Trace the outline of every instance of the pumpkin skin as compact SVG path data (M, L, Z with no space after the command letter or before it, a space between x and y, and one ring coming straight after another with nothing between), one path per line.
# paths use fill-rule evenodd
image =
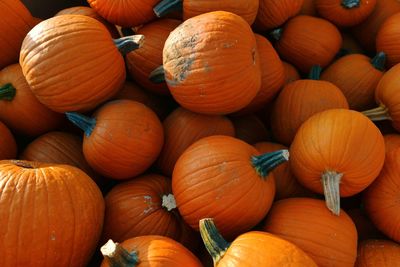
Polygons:
M55 266L86 266L95 249L101 233L104 214L104 202L101 192L92 180L80 169L67 165L62 165L32 162L28 161L0 161L0 184L0 224L4 226L0 231L2 237L0 265L5 267L18 266L42 266L46 267ZM22 236L26 241L21 240Z
M336 25L342 27L348 27L356 25L360 23L368 17L373 11L375 7L377 0L358 0L356 4L355 1L349 0L316 0L314 1L317 12L320 16L330 21Z
M32 136L36 136L55 129L60 126L63 121L63 116L60 114L52 111L39 102L33 94L22 72L21 66L18 64L13 64L8 66L0 71L0 120L16 132L25 135Z
M359 244L357 260L354 267L373 267L377 266L388 267L392 267L399 266L400 258L400 245L394 242L387 240L382 240L373 239L369 240L365 240Z
M285 79L284 84L285 85L289 83L300 79L301 78L299 73L295 67L291 64L287 62L283 61L282 61L283 63L285 75Z
M63 15L51 18L38 24L27 34L22 45L20 56L20 62L24 76L38 100L51 109L58 112L75 111L88 111L109 98L120 89L125 79L125 66L123 58L114 43L108 31L100 22L90 17L79 15ZM75 54L79 53L78 59ZM48 53L43 53L44 49Z
M0 121L0 158L1 160L8 159L12 159L16 158L17 154L17 144L15 140L13 135L6 125Z
M1 69L11 64L18 62L18 59L21 46L25 36L36 23L36 20L32 16L29 11L24 5L21 1L9 0L5 0L0 2L0 17L2 18L0 22L0 69Z
M340 196L345 197L354 195L362 191L375 180L383 166L385 155L385 150L383 137L378 128L366 117L356 111L341 109L331 109L315 114L302 124L297 133L290 148L291 156L290 165L292 171L302 185L311 190L318 193L324 193L328 207L333 213L338 214L340 205Z
M132 27L141 25L151 21L151 20L155 19L155 15L153 12L153 8L160 0L147 0L143 1L129 0L119 0L111 2L107 0L87 0L90 6L101 16L113 24L118 25L122 27Z
M230 118L233 123L235 131L235 137L249 144L253 144L257 142L267 141L271 139L269 130L266 127L262 120L255 115L246 115L242 116L234 116Z
M204 137L215 135L220 135L235 136L235 131L232 122L227 118L223 116L213 116L197 114L180 107L171 113L163 122L165 137L164 145L157 161L157 166L166 176L171 176L176 162L180 155L192 144L196 141Z
M261 72L255 37L249 25L240 16L224 11L216 11L199 15L185 21L170 34L163 49L163 64L167 85L174 99L183 107L191 111L199 113L218 115L230 113L237 111L248 105L258 92L261 85Z
M376 38L376 47L377 51L383 51L387 56L387 63L388 67L394 66L396 64L400 62L400 55L399 51L400 43L398 40L400 37L400 31L398 26L400 22L400 14L396 13L384 21L378 31Z
M314 2L316 0L304 0L302 7L299 13L300 14L302 15L315 16L315 17L318 16L316 10Z
M315 261L318 266L323 267L327 266L332 267L353 267L356 260L357 252L357 232L354 224L351 219L346 213L342 211L339 216L332 215L326 208L322 200L307 198L288 198L274 203L269 213L263 226L263 230L268 232L293 243L309 255Z
M282 25L289 19L297 15L300 11L304 0L282 0L278 1L270 0L259 0L259 8L258 13L256 19L254 23L254 28L259 32L271 30L278 27Z
M149 78L150 73L156 68L162 65L163 59L162 53L164 45L171 31L175 29L182 21L171 19L161 19L150 23L138 29L137 34L141 34L145 36L146 40L141 49L131 52L126 55L126 62L128 70L132 78L140 85L144 88L159 94L169 94L168 86L165 83L157 84L150 81Z
M386 153L389 153L399 147L400 147L400 135L398 134L386 134L384 135L385 149Z
M319 18L301 15L291 19L283 26L281 35L275 45L276 50L283 59L291 63L299 70L304 73L308 73L313 65L319 65L323 68L329 64L334 58L341 46L342 42L342 38L338 29L329 21Z
M400 206L398 201L398 197L400 190L399 174L400 166L400 151L398 148L386 154L385 163L381 172L378 177L364 193L364 199L363 203L367 214L377 228L388 237L397 242L400 242L400 217L399 212Z

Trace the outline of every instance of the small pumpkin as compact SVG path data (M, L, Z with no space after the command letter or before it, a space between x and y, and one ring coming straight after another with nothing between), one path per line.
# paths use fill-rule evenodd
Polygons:
M387 56L387 63L389 67L393 66L400 62L400 54L398 51L400 46L400 42L398 41L400 37L400 31L398 26L400 23L400 14L396 13L385 20L380 27L376 37L376 49L379 51L383 51Z
M302 185L315 192L324 194L327 208L337 215L340 211L340 196L345 197L354 195L362 191L376 179L383 166L385 155L385 149L383 137L378 128L366 117L356 111L341 109L331 109L315 114L302 124L297 133L290 148L291 156L290 165L292 171Z
M212 218L206 218L199 221L200 232L205 246L213 259L215 267L234 266L261 266L265 267L286 266L289 262L291 266L302 267L308 267L317 266L315 262L302 250L295 245L275 235L259 231L254 231L245 233L239 236L232 242L228 243L219 232Z
M399 266L400 258L400 245L394 242L387 240L372 239L363 241L359 244L357 260L354 267L373 267L377 266L384 267L390 267Z
M283 63L285 75L285 79L284 84L285 85L289 83L300 79L301 78L299 73L297 69L291 64L287 62L283 61L282 61Z
M109 102L98 108L93 117L88 117L81 114L72 112L67 114L68 119L84 131L83 148L83 153L90 166L97 172L107 177L115 179L125 179L133 177L142 173L155 161L161 150L163 143L163 130L162 125L155 113L152 110L141 103L129 100L115 100Z
M230 118L234 126L235 132L235 137L249 144L253 144L259 142L270 140L271 136L270 132L267 128L263 121L258 117L256 115L250 114L251 115L233 116Z
M4 123L0 121L0 160L9 159L15 159L17 155L17 144L15 139L13 135L9 129Z

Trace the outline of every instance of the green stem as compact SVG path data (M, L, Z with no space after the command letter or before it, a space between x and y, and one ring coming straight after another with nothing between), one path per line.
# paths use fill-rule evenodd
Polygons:
M270 36L273 40L278 41L280 40L282 36L283 30L282 28L278 28L274 30L269 33Z
M88 137L90 136L96 125L96 119L74 112L67 112L65 113L68 119L69 120L74 124L84 131L85 135Z
M221 235L218 231L212 218L206 218L199 221L199 226L201 237L206 248L209 253L213 258L214 266L216 266L226 252L230 245Z
M376 108L361 112L363 114L373 121L392 120L392 118L390 117L388 108L381 104L381 105Z
M340 182L343 175L342 173L338 173L334 171L326 171L322 174L322 178L321 180L323 187L326 205L327 207L333 214L338 215L340 214Z
M129 35L131 36L127 36L116 39L114 39L114 43L117 47L120 52L123 56L127 55L130 52L139 48L143 45L144 39L144 35Z
M164 70L162 65L152 71L149 76L149 80L154 83L158 84L166 82L165 81L165 75Z
M129 28L123 27L121 29L122 36L127 37L125 36L135 35L135 33L133 29L128 27Z
M273 152L267 153L257 156L252 156L251 159L252 164L258 174L263 178L267 177L270 172L276 167L282 163L288 161L289 157L289 152L286 148L282 150L275 151Z
M378 52L372 60L371 58L371 63L374 67L376 69L380 71L384 71L385 67L386 59L386 55L385 53L381 51L382 52Z
M102 246L100 250L105 259L107 259L108 262L110 267L134 267L138 265L139 261L136 251L129 252L125 249L118 243L115 243L110 239L106 244Z
M341 3L341 4L344 8L349 9L356 7L359 7L360 5L360 0L342 0Z
M322 69L320 65L315 65L311 67L309 75L309 79L314 80L320 80L320 76L322 71Z
M174 11L182 11L183 9L183 0L163 0L154 7L153 10L157 17L160 17L158 18L165 16L165 15Z
M0 100L5 100L10 101L14 98L16 94L16 90L14 86L10 83L8 83L0 87Z

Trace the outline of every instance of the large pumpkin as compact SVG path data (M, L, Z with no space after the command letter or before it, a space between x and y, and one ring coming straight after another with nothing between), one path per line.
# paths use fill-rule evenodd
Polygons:
M359 244L357 260L354 267L395 267L400 266L400 244L387 240L370 239L363 241Z

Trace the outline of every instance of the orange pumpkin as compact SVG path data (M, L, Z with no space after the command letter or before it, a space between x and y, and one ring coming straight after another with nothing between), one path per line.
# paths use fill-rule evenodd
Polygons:
M353 267L356 260L357 252L357 233L356 228L350 217L343 211L337 216L332 215L325 207L324 202L321 200L306 198L288 198L274 203L263 225L263 229L269 233L273 234L294 244L307 253L316 263L319 267Z
M317 14L314 2L316 1L314 0L304 0L303 4L299 13L300 14L302 15L315 16L316 18Z
M6 125L0 121L0 160L8 159L12 159L16 158L17 154L17 144L15 140L13 135Z
M250 26L240 16L224 11L216 11L203 14L192 18L185 21L170 34L165 44L163 52L163 66L165 74L165 79L173 97L179 104L190 111L207 114L225 114L237 111L249 104L259 91L261 84L261 73L256 41Z
M235 132L232 122L227 118L223 116L211 116L194 113L183 108L179 108L174 111L164 120L163 124L165 136L164 146L157 160L157 166L166 176L171 176L176 162L180 155L192 144L196 141L204 137L215 135L223 135L234 136Z
M328 81L334 84L342 91L346 98L351 109L362 111L374 106L375 89L377 86L384 73L384 68L386 56L381 52L376 55L373 59L361 54L353 54L342 57L333 63L325 69L321 76L321 79Z
M377 51L383 51L387 56L387 62L389 67L393 66L400 62L400 52L399 54L400 43L399 39L400 37L400 32L399 28L400 20L400 14L396 13L388 18L384 22L379 29L376 38L376 47Z
M200 230L205 246L213 259L215 267L236 266L261 266L265 267L286 266L289 264L294 267L310 267L317 266L313 260L303 251L293 244L272 234L258 231L254 231L245 233L236 238L232 243L228 243L220 234L217 229L212 218L200 219L199 226Z
M362 191L375 180L383 166L385 155L385 150L383 137L378 128L366 117L356 111L341 109L332 109L315 114L302 124L297 133L290 148L291 158L290 163L292 171L302 185L311 190L318 193L324 193L327 206L334 214L338 215L340 211L340 196L346 197L354 195Z
M357 260L354 267L373 267L377 266L382 267L392 267L399 266L400 260L400 245L394 242L387 240L383 240L372 239L363 241L359 244Z
M301 15L291 19L281 28L277 29L272 32L273 37L277 40L275 46L280 56L285 60L291 63L303 73L308 73L313 65L319 65L323 67L327 66L332 61L342 45L342 38L338 29L329 21L319 18Z
M387 134L382 137L384 137L385 145L385 149L386 153L389 153L399 147L400 147L400 135L398 134Z
M37 99L51 109L58 112L90 110L102 102L108 99L120 89L125 79L125 63L120 51L126 53L140 46L143 36L132 36L115 40L115 45L107 29L97 20L87 16L77 15L63 15L50 18L38 24L27 34L22 45L20 56L20 62L24 76Z
M67 165L59 165L26 161L6 160L0 162L0 218L2 242L0 244L0 266L7 267L24 266L28 267L41 266L58 266L62 267L75 266L86 266L98 243L103 223L104 211L104 202L101 192L92 180L80 169Z
M94 170L103 175L115 179L125 179L133 177L145 171L156 159L161 150L163 143L163 131L161 123L153 111L141 103L129 100L115 100L105 104L98 109L92 118L76 113L67 113L67 118L84 131L83 149L83 153L88 163Z
M13 130L21 134L31 136L37 136L60 126L63 121L63 116L49 109L39 102L33 94L22 72L21 66L18 64L13 64L0 71L0 120Z
M299 73L295 67L291 64L287 62L283 61L282 61L283 63L285 75L285 79L284 84L285 85L289 83L300 79L301 78Z
M358 53L359 54L363 54L364 52L363 48L360 45L355 38L354 35L351 34L351 32L345 31L341 31L342 38L343 40L342 44L341 51L343 51L345 55L350 54L354 54Z
M269 130L268 130L263 122L255 115L246 115L242 116L234 116L230 118L233 123L235 131L235 137L249 144L253 144L257 142L267 141L271 139Z

